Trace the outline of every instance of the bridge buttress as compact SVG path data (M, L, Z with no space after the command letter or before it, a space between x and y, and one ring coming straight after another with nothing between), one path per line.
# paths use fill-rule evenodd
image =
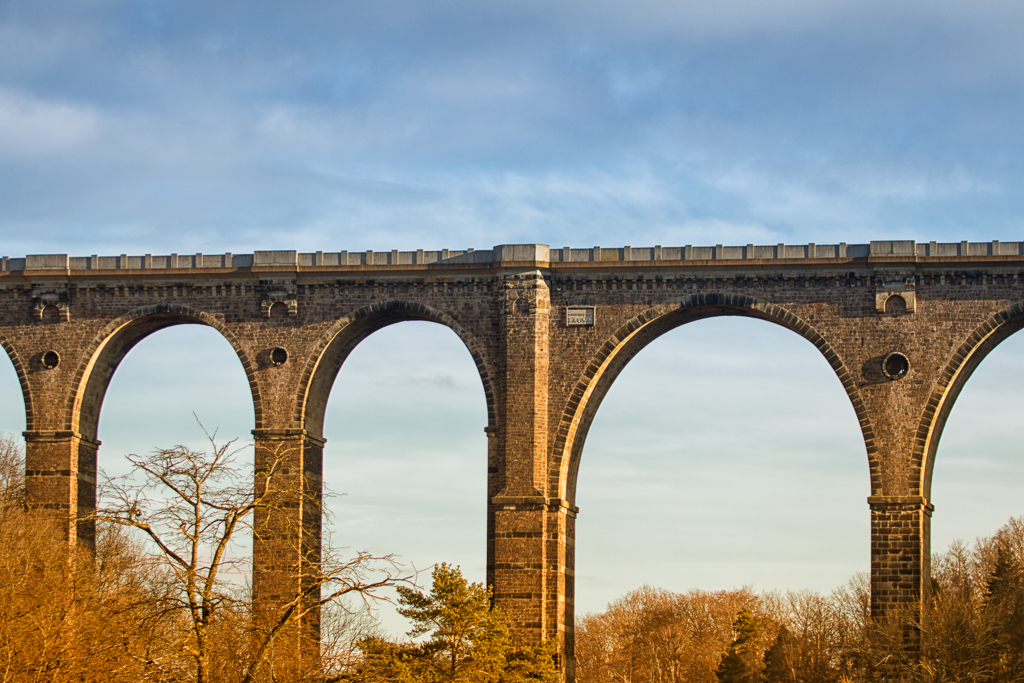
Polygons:
M265 626L275 623L297 596L301 596L295 608L309 613L293 621L294 626L284 636L292 642L285 651L318 651L320 620L317 605L321 595L320 585L324 574L321 562L322 538L323 440L300 429L253 429L255 448L255 493L266 502L257 508L253 522L253 600L258 616Z
M65 528L69 544L82 546L91 550L95 548L95 521L89 518L95 513L96 503L97 450L100 444L75 432L64 430L51 431L37 430L25 430L25 444L26 472L25 483L27 500L33 508L54 515L56 523Z
M882 617L901 607L927 604L930 594L930 525L933 506L920 496L871 496L868 500L871 512L871 614L876 617ZM919 608L913 607L914 617L920 616Z
M552 511L544 494L548 452L549 319L550 295L544 274L536 269L506 274L502 282L500 311L501 373L497 428L491 436L497 456L497 465L492 472L488 510L489 549L487 580L492 587L494 603L507 614L514 641L523 644L561 635L564 623L557 610L560 595L557 577L562 559L551 548L559 539L558 511Z

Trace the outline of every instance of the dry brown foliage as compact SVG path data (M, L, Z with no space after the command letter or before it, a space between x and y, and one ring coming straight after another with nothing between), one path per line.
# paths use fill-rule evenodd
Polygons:
M236 462L229 444L205 454L178 447L131 459L139 476L110 482L98 516L96 554L69 546L55 516L24 509L24 460L18 439L3 437L0 444L0 683L117 683L121 681L250 683L334 680L352 668L356 641L375 630L363 603L379 588L396 582L393 565L365 555L345 559L328 549L322 565L304 565L306 593L280 606L268 619L255 616L246 579L251 561L249 553L235 553L232 544L251 529L254 508L274 504L277 494L264 485L262 497L254 492L252 468ZM323 652L309 647L308 617L323 607Z
M853 681L928 681L932 683L1016 683L1024 680L1024 518L1013 518L992 537L979 539L972 549L959 542L933 560L932 597L923 614L911 609L899 610L872 622L867 575L860 575L827 596L808 591L756 594L750 591L676 593L644 587L611 604L604 613L584 615L576 623L577 683L779 683L849 683ZM749 611L741 648L735 619L744 609ZM921 654L913 646L921 634L926 647Z

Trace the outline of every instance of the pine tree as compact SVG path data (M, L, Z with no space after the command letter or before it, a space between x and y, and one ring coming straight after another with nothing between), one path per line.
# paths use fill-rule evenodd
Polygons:
M751 658L753 654L752 647L758 634L758 628L757 619L749 609L744 608L739 613L733 625L733 629L736 633L736 637L720 664L716 674L720 683L750 683L755 680L757 672L752 664Z
M734 647L731 645L729 650L722 660L716 672L716 675L720 683L747 683L751 680L750 669Z
M399 683L449 683L453 682L492 683L557 683L560 675L554 663L555 643L551 641L531 647L515 648L511 646L506 619L501 611L490 607L491 591L480 584L467 582L458 568L442 563L433 570L431 591L427 593L404 587L399 588L399 613L413 622L408 637L430 636L425 641L396 644L380 638L368 638L361 641L360 648L364 655L364 664L357 679L364 681L389 681Z
M793 644L793 639L786 627L782 626L772 646L766 651L764 659L765 666L764 673L765 683L788 683L795 680L794 672L790 657Z
M986 584L985 609L995 616L999 651L995 681L1018 681L1024 674L1024 577L1019 563L1008 543L1001 542L997 549L996 559L992 574Z
M1012 552L1005 543L999 543L996 560L993 572L987 583L986 588L987 601L990 605L1002 608L1011 602L1020 581L1020 571Z

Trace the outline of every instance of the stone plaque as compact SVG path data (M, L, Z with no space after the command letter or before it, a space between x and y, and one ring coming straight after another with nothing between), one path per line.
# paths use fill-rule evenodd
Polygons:
M571 307L567 308L566 326L593 326L595 323L595 309L592 305L588 307Z

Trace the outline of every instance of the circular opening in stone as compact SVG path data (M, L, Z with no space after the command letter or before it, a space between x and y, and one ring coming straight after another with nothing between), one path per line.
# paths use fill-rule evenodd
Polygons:
M279 347L273 348L270 353L270 359L274 366L281 366L287 361L288 355L285 349Z
M42 365L47 369L52 369L57 367L60 361L59 353L51 350L42 355Z
M889 353L883 360L882 365L882 372L891 380L898 380L905 376L909 370L909 361L906 356L898 352Z

